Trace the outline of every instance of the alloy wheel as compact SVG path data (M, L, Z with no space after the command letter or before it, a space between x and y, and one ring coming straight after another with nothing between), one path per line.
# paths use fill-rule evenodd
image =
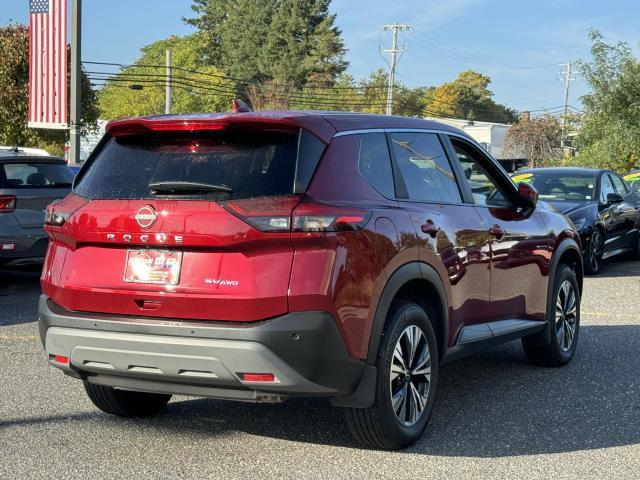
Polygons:
M566 279L562 284L558 292L556 307L555 324L557 340L562 351L566 352L570 350L574 341L577 325L577 298L573 284Z
M431 356L426 336L418 326L412 325L405 329L399 337L396 343L391 364L390 377L390 390L392 406L397 419L403 425L407 427L415 425L421 418L426 406L431 382Z

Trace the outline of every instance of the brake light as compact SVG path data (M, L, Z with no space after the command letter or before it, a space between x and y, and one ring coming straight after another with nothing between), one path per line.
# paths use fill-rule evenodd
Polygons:
M71 194L63 199L52 203L47 206L45 210L45 225L49 226L60 227L79 209L86 204L89 200L79 196Z
M16 197L12 195L0 195L0 213L8 213L14 211L16 206Z
M308 199L302 200L302 195L286 195L288 196L266 197L236 200L223 203L223 205L227 210L259 230L267 232L330 232L359 230L365 226L370 216L369 212L356 208L331 205L315 202Z
M300 201L301 195L287 195L285 196L263 197L228 201L223 204L224 208L241 219L259 230L276 233L277 232L289 232L291 228L291 212Z
M292 217L292 230L298 232L325 232L352 231L362 229L366 224L370 217L370 213L364 210L355 208L330 205L309 201L305 201L295 208Z

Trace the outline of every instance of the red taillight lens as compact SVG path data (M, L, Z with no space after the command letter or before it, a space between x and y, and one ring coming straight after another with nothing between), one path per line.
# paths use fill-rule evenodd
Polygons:
M52 360L58 363L65 364L69 364L69 358L65 356L59 355L53 355L52 358Z
M302 195L286 195L288 196L264 197L238 200L226 202L223 206L232 213L259 230L269 232L330 232L359 230L365 226L370 216L369 212L355 208L324 204L312 201L308 199L302 200Z
M45 225L59 227L63 225L74 213L89 201L85 198L72 194L63 199L52 203L47 206L45 210Z
M229 201L222 204L226 209L243 220L259 230L270 232L289 232L291 227L291 212L300 201L301 195L286 195L284 196L262 197Z
M0 213L6 213L14 211L16 206L16 197L12 195L0 195Z
M354 208L323 204L309 201L305 201L295 208L292 217L292 230L299 232L330 232L359 230L365 226L370 216L369 212L359 209Z
M243 381L248 382L274 382L276 381L274 373L243 373L240 374Z

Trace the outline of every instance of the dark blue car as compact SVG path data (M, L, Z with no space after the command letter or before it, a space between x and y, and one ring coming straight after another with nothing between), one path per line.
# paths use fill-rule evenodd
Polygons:
M530 183L538 190L540 200L551 204L571 219L580 233L583 248L585 273L594 274L600 270L602 260L623 253L630 253L635 259L640 259L640 197L637 192L633 192L618 174L609 170L578 168L538 168L520 171L513 175L513 181Z

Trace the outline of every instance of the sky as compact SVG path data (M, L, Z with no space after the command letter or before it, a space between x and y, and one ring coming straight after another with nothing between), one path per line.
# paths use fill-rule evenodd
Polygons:
M561 63L589 58L588 31L593 28L600 30L609 42L624 41L629 43L637 54L640 43L640 2L631 0L481 0L333 0L331 9L337 16L337 24L342 31L350 64L349 71L356 79L365 77L374 69L388 67L378 48L390 48L391 34L382 30L382 25L397 22L411 25L414 31L402 33L401 40L406 49L398 64L397 79L407 86L431 86L452 80L463 70L472 69L489 76L496 101L521 111L555 108L563 103L563 86L559 75ZM191 0L83 0L83 60L128 63L134 61L143 46L173 34L184 35L194 31L181 20L191 15ZM28 23L28 0L0 0L0 26L10 22ZM569 104L580 109L580 98L588 89L577 75L571 84Z

